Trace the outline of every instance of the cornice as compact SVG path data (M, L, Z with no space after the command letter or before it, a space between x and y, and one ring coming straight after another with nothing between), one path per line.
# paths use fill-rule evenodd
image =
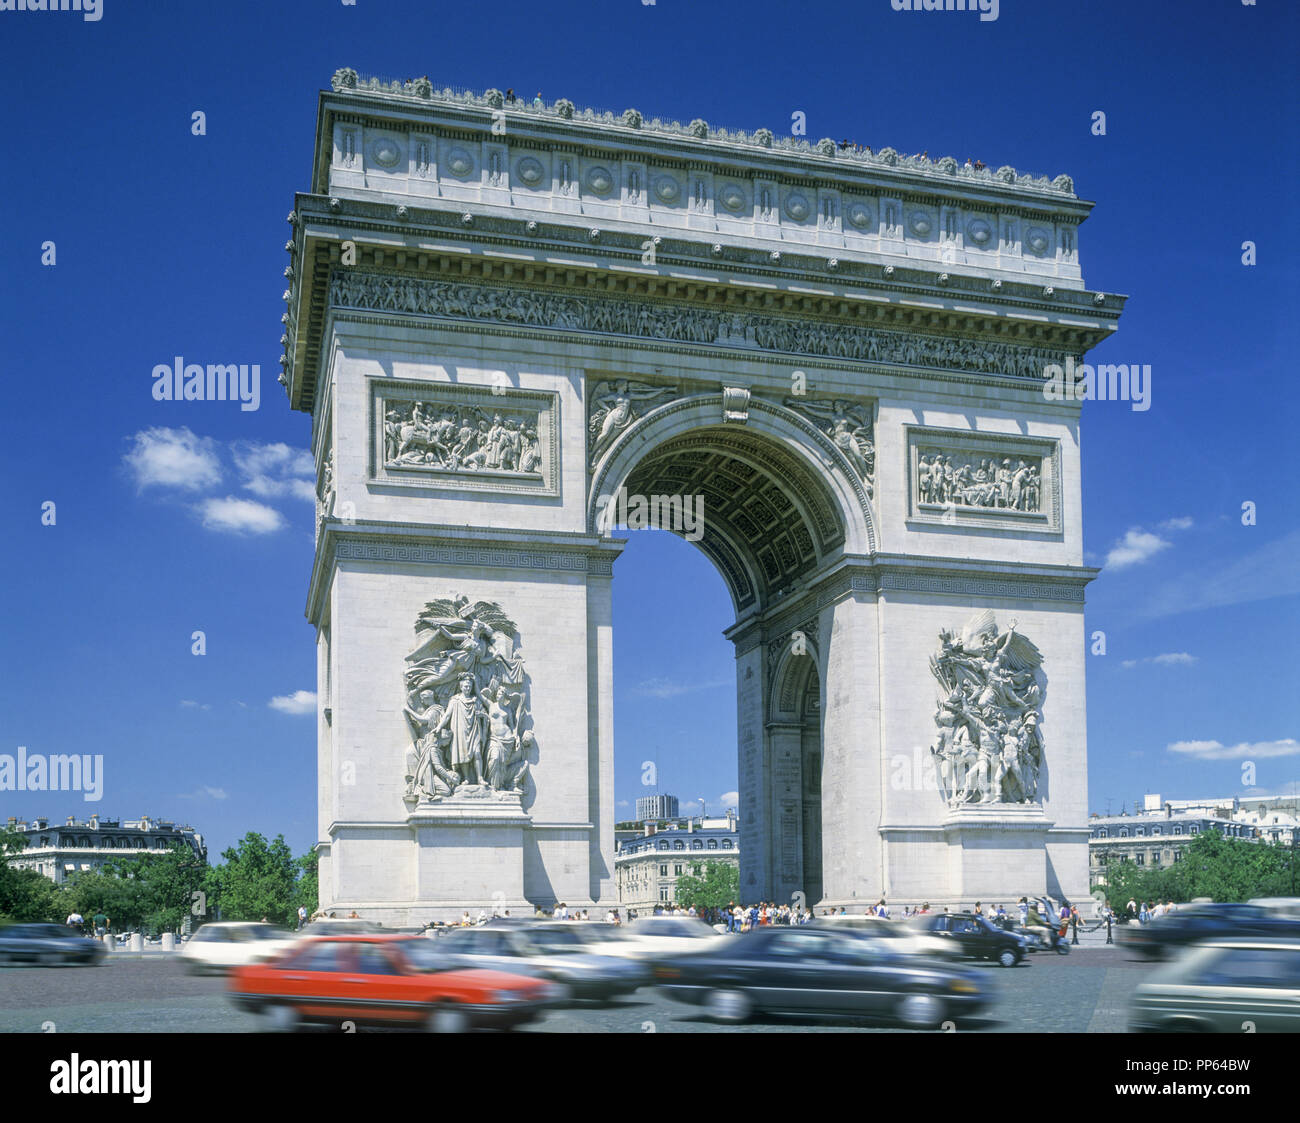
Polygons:
M611 112L575 106L564 98L538 107L525 99L506 105L499 90L473 91L443 87L438 89L427 79L403 82L363 77L347 68L335 72L330 91L321 91L318 109L318 138L327 136L330 116L339 112L369 114L379 120L405 119L488 130L496 113L507 113L512 134L553 143L564 141L596 148L673 153L692 164L738 162L769 174L793 174L805 182L810 175L840 182L866 182L933 194L980 192L998 200L1023 199L1025 203L1086 214L1092 204L1077 197L1071 177L1059 174L1055 179L1018 173L1011 167L978 169L962 166L951 156L937 159L902 156L888 146L872 153L839 149L829 137L815 143L761 129L750 132L711 127L700 119L687 124L655 118L648 120L636 110L627 110L618 118ZM317 147L316 186L323 182L323 167Z
M349 561L498 568L579 573L594 577L611 577L614 559L620 554L627 541L579 533L495 530L475 530L472 538L467 536L466 526L403 522L345 521L332 517L324 520L315 555L304 615L314 624L319 625L324 607L324 599L340 561Z

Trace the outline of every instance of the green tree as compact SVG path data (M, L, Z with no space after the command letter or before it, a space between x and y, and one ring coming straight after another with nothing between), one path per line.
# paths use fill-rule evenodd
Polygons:
M1289 895L1292 855L1287 847L1278 844L1227 838L1217 829L1198 834L1183 848L1181 860L1169 867L1138 867L1128 859L1108 865L1106 891L1113 906L1119 911L1130 898L1138 902L1164 900L1184 902L1203 897L1217 902L1237 902L1260 896Z
M62 922L70 911L65 893L48 878L37 871L12 867L8 859L25 849L27 842L25 835L0 828L0 923L15 922Z
M248 832L235 848L229 848L222 853L223 864L209 868L205 881L209 914L217 911L223 920L259 920L265 917L276 924L289 925L295 920L298 867L282 834L269 843L260 833Z
M739 869L737 863L722 861L710 861L693 866L693 874L679 877L676 882L675 901L685 907L707 908L725 906L730 903L738 901L740 896Z
M318 856L314 849L294 860L300 873L296 884L293 905L295 912L299 906L304 906L309 916L319 909Z

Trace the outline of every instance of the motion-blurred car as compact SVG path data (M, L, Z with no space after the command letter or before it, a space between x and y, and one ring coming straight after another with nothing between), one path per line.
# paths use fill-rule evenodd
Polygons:
M969 913L938 913L922 915L905 922L918 932L935 936L954 945L960 955L965 957L992 960L1004 967L1014 967L1026 957L1027 943L1025 937L1007 931L988 922L984 917Z
M865 915L830 915L810 921L812 927L851 932L868 937L890 941L892 950L898 953L941 958L959 958L962 953L952 941L912 928L905 924Z
M490 924L481 927L457 929L438 941L438 951L463 961L467 965L547 978L561 985L567 995L580 999L604 999L630 993L652 981L648 966L636 960L595 953L572 923L559 922L555 924L517 925Z
M655 979L670 996L686 1003L703 1006L715 1020L740 1023L756 1012L813 1014L823 1016L893 1018L915 1028L932 1028L948 1019L969 1016L990 1003L992 995L989 983L980 970L888 951L889 942L808 926L762 928L708 951L663 960L655 965Z
M721 946L736 937L717 933L709 924L698 918L682 916L648 916L621 926L593 923L580 925L589 943L589 950L599 954L644 960L653 962L664 957L703 952Z
M217 921L203 924L182 947L179 956L182 964L190 974L226 973L233 968L269 959L293 946L296 942L295 934L268 923Z
M1120 941L1130 949L1151 959L1159 959L1187 945L1220 939L1257 938L1300 938L1300 921L1256 904L1240 903L1204 903L1180 907L1144 925L1127 925Z
M107 950L99 940L88 938L64 925L52 923L24 923L0 928L0 964L67 965L93 965L102 962Z
M396 1025L436 1032L460 1032L479 1026L510 1028L534 1019L558 997L556 986L544 979L499 971L464 967L460 958L447 955L442 945L417 936L348 935L307 939L272 962L234 969L228 980L229 995L239 1008L264 1015L269 1029L292 1030L307 1022L334 1024Z
M1300 939L1253 939L1248 937L1214 941L1187 949L1170 962L1159 967L1137 988L1130 1005L1129 1029L1136 1032L1300 1032Z
M1289 919L1300 921L1300 898L1292 897L1275 897L1273 898L1259 898L1251 899L1248 903L1254 906L1262 908L1274 915Z

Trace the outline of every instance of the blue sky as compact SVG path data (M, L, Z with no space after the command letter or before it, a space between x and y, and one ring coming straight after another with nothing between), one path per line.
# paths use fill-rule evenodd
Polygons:
M0 56L7 79L0 282L5 404L0 413L4 548L0 555L0 753L103 752L108 770L104 800L0 792L0 815L147 814L192 821L219 850L250 829L284 834L297 851L315 840L314 722L293 697L314 688L313 635L302 614L313 541L303 459L309 419L289 410L276 382L287 211L308 183L317 92L339 65L395 78L428 74L437 85L498 86L594 106L745 128L787 128L794 110L807 113L808 133L1073 177L1080 195L1098 202L1079 239L1086 283L1132 296L1118 334L1092 360L1151 364L1152 408L1089 402L1082 417L1087 560L1109 565L1089 590L1088 629L1107 632L1107 655L1089 657L1090 804L1098 811L1156 790L1172 798L1243 792L1241 761L1255 761L1257 787L1279 791L1300 778L1297 703L1300 506L1292 465L1298 391L1285 354L1299 292L1284 255L1297 243L1295 97L1296 5L1269 0L1166 3L1003 1L995 22L964 13L896 13L887 1L705 5L674 0L436 5L379 0L149 4L107 0L98 23L72 13L0 12ZM662 534L636 534L616 569L617 798L637 797L642 760L657 760L661 790L718 805L736 787L733 653L720 632L731 620L723 583L698 550ZM179 354L199 361L261 364L262 407L153 401L151 370ZM149 485L180 467L199 487ZM1245 239L1259 245L1255 267L1240 264ZM194 110L207 114L207 136L190 135ZM56 241L57 265L40 265L44 240ZM1108 114L1104 138L1089 130L1096 109ZM191 655L193 631L206 632L206 655ZM56 525L41 525L43 502L56 503ZM1256 525L1241 525L1244 501L1256 503Z

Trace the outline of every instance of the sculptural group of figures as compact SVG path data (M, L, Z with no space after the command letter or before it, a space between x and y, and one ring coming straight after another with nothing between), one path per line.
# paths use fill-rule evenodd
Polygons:
M1041 494L1041 475L1039 467L1025 460L986 458L982 459L955 457L937 452L919 455L917 478L918 497L921 503L949 504L1036 512L1040 510Z
M412 745L406 754L405 798L420 802L435 802L455 794L504 798L523 794L528 770L528 750L536 743L533 732L524 728L528 718L523 657L514 644L516 628L495 603L482 601L471 604L464 596L428 602L416 622L418 646L406 657L404 713L411 729Z
M396 467L421 466L453 471L491 470L532 475L540 474L540 447L535 425L516 417L503 417L498 413L491 415L479 407L440 408L425 402L418 401L411 403L398 403L384 415L385 466Z
M1038 673L1042 660L1036 645L1016 631L1016 623L999 635L992 612L985 611L970 620L959 637L945 630L940 633L941 651L929 661L944 694L935 717L940 739L931 749L937 758L940 785L951 807L988 803L1024 803L1036 801L1044 751L1039 732L1042 691Z
M1042 348L1017 346L998 341L963 340L765 314L717 311L684 305L570 296L531 290L442 282L392 275L338 271L331 278L330 300L338 306L463 318L702 343L743 344L766 350L961 370L984 371L1040 380L1045 366L1065 363L1066 354Z
M785 399L786 406L809 417L831 440L850 462L867 486L867 492L871 495L875 458L872 421L866 408L844 400L817 401L799 397Z

